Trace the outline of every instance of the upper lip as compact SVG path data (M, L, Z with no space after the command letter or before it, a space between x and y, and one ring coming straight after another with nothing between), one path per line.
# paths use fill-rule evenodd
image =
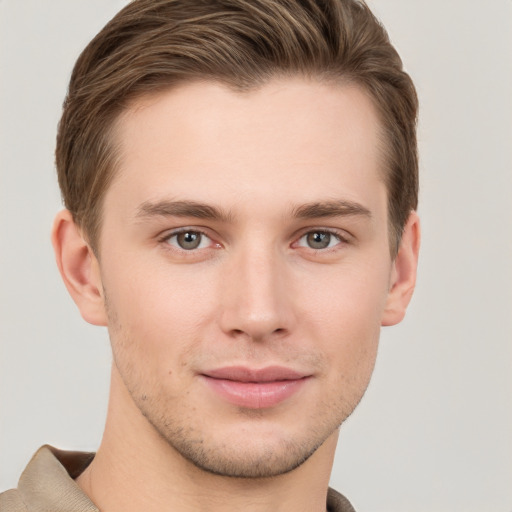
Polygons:
M289 368L278 366L271 366L259 369L253 369L241 366L232 366L230 367L225 367L209 370L202 373L204 376L217 379L229 380L241 382L252 382L256 383L281 381L286 380L296 380L304 378L308 375Z

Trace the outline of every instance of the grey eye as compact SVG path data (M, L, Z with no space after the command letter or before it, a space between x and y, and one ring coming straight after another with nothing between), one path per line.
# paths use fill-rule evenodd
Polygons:
M175 238L177 244L181 249L188 250L192 250L198 248L201 244L203 235L199 232L191 231L188 231L179 233L171 238Z
M331 237L332 237L331 233L325 232L317 231L315 232L311 232L306 235L306 241L308 246L313 249L323 249L329 247L331 241Z
M184 228L184 229L176 232L165 237L162 241L180 251L187 251L191 252L197 250L218 248L221 246L213 242L211 238L203 232L198 230Z
M297 247L303 247L315 250L320 250L333 248L343 242L343 238L335 233L327 230L314 230L309 232L308 232L301 236L297 243Z

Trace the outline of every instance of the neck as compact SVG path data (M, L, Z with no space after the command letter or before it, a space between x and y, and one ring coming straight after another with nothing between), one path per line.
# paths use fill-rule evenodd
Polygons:
M111 394L105 431L101 445L92 463L77 480L78 484L102 512L168 511L179 510L183 512L206 510L213 512L227 512L243 510L249 512L281 512L292 511L325 512L327 491L337 438L337 432L330 436L308 460L296 469L285 474L270 478L234 478L215 475L198 468L180 454L160 436L136 407L118 375L114 369L112 379Z

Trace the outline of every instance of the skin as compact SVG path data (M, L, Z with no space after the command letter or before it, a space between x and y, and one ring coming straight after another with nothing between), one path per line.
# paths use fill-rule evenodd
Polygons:
M118 120L116 137L122 148L119 171L106 194L98 255L94 254L66 210L56 217L53 238L59 267L66 285L87 322L108 326L114 357L109 411L104 437L97 456L77 482L103 511L176 510L323 511L339 426L351 414L367 387L373 369L381 326L401 321L414 288L419 241L419 222L412 211L395 260L390 257L386 190L381 173L378 118L370 101L360 89L291 78L272 81L258 89L240 94L215 83L192 83L137 101ZM210 386L203 376L213 369L234 366L259 369L278 365L306 376L296 392L273 406L246 407L230 403ZM184 229L201 242L196 249L183 249Z

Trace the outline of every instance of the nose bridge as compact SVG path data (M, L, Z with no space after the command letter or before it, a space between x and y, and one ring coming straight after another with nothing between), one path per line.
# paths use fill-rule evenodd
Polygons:
M232 333L244 333L252 339L261 339L278 332L282 333L290 330L293 317L289 294L287 292L287 282L284 258L275 249L271 243L244 246L234 254L224 285L223 295L222 326L224 331Z

